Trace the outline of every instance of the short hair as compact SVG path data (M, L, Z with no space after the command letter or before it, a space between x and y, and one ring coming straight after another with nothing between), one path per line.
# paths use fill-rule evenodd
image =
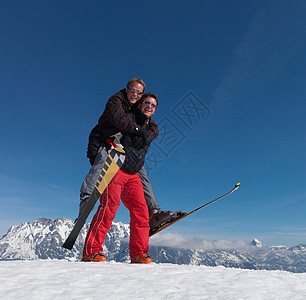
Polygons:
M130 79L127 84L127 88L129 88L129 86L133 83L138 83L142 85L143 87L143 93L145 90L146 86L143 80L139 78L132 78L134 79Z
M156 109L158 105L158 100L157 95L156 95L152 93L147 93L143 94L143 95L139 101L140 105L141 104L145 101L146 98L150 97L155 99L156 101Z

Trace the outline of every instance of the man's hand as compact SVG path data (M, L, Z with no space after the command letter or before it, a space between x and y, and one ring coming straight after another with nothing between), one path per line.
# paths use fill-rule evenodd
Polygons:
M145 145L149 145L152 142L153 138L149 131L147 130L145 126L142 126L140 130L138 135L141 136Z

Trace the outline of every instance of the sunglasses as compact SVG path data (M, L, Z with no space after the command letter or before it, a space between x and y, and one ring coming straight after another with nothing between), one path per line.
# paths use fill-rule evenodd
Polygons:
M153 108L156 108L156 105L152 103L151 103L148 101L144 101L144 104L149 105Z
M140 95L144 93L139 91L138 91L134 89L129 89L131 93L137 93L135 94Z

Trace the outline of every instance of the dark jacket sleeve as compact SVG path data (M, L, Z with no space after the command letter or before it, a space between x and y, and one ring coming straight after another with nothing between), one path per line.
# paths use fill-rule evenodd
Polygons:
M149 120L149 123L147 127L149 132L152 134L153 138L153 140L157 138L159 134L158 126L152 119L151 117Z
M131 118L127 116L127 112L128 108L124 108L124 103L126 106L129 104L122 102L125 101L120 93L117 93L109 99L106 105L105 111L105 115L110 123L114 126L120 130L126 131L126 132L130 133L134 133L134 134L138 132L140 128L140 126L135 123Z
M122 169L131 174L135 174L141 169L144 164L145 160L145 156L148 150L149 146L145 144L144 143L141 137L126 132L122 132L122 136L120 141L123 146L126 154L124 164L122 165ZM135 121L135 116L132 114L128 114L128 117Z
M126 94L124 88L110 98L107 103L105 109L103 113L100 117L98 123L92 130L89 137L89 141L87 151L87 158L93 158L95 157L102 142L103 142L112 135L120 131L124 131L135 134L139 131L141 127L132 119L128 116L128 112L132 109L130 105L126 98Z

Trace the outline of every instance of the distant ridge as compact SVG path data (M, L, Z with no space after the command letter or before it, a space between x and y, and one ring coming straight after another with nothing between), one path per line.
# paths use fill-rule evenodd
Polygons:
M243 249L225 249L203 250L185 249L169 247L155 246L150 246L150 254L154 262L161 263L185 264L215 266L220 266L249 269L284 270L292 272L306 272L306 245L302 244L293 247L277 246L265 246L259 240L255 239L250 244L250 246ZM86 224L82 230L75 244L74 248L70 251L61 247L65 239L73 227L73 221L68 218L50 219L44 218L40 218L32 222L25 222L11 227L6 234L0 240L0 260L55 259L61 259L80 260L82 253L84 241L89 224ZM104 245L104 253L108 260L114 260L120 262L129 262L129 256L128 251L122 252L128 247L129 233L129 225L118 222L113 224L107 235Z

